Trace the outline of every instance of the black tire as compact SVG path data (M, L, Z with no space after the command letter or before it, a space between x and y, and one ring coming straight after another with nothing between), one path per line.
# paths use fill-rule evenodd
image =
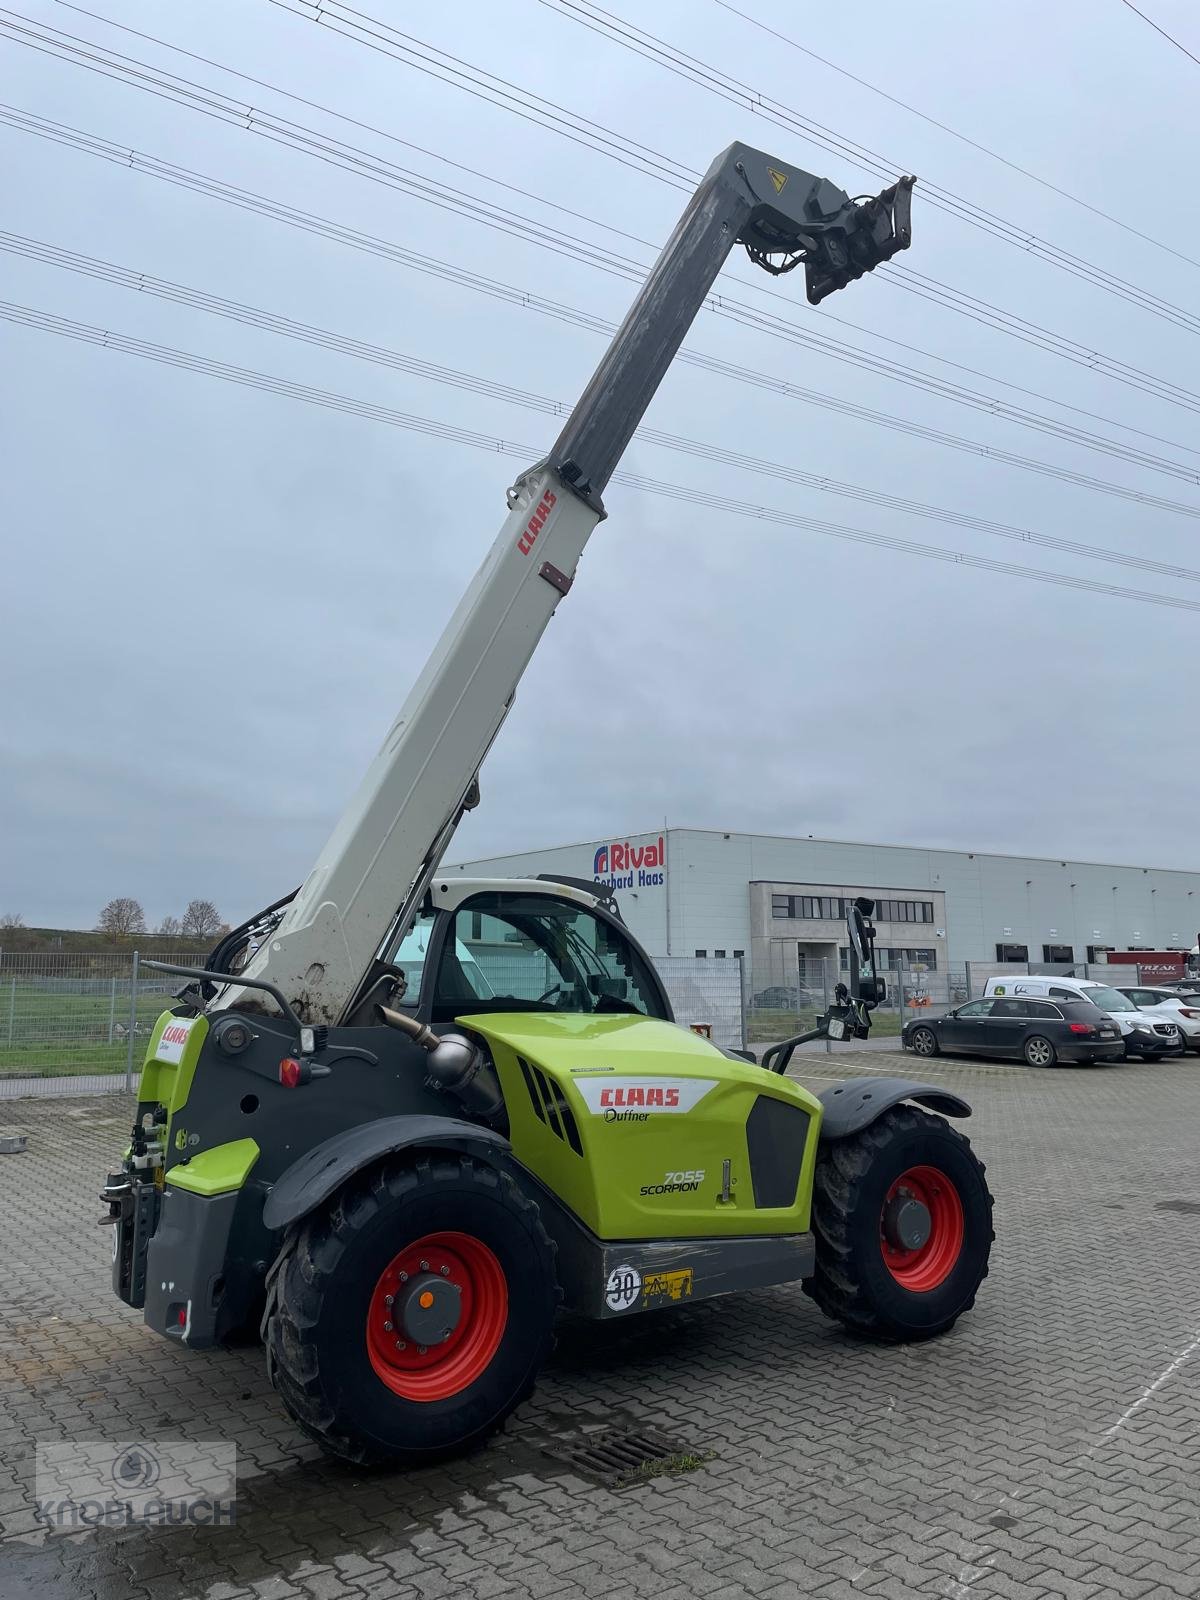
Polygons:
M930 1058L940 1053L940 1045L933 1030L925 1026L921 1026L914 1029L910 1039L910 1047L915 1054L924 1058Z
M887 1342L923 1340L945 1332L973 1305L979 1285L987 1275L992 1233L992 1200L981 1164L966 1138L942 1118L908 1105L895 1106L859 1134L821 1146L814 1183L813 1226L816 1243L816 1272L803 1286L823 1312L856 1334ZM884 1254L883 1212L890 1189L902 1175L921 1167L934 1169L951 1184L961 1206L962 1238L951 1268L935 1287L917 1292L898 1281Z
M1025 1040L1023 1048L1024 1057L1028 1065L1041 1068L1053 1066L1058 1061L1057 1052L1051 1041L1039 1035L1033 1035Z
M331 1454L361 1464L420 1465L483 1442L530 1393L553 1342L553 1319L561 1296L555 1274L555 1247L544 1230L537 1207L506 1174L465 1156L431 1152L414 1161L395 1158L358 1176L293 1232L271 1272L264 1326L269 1376L298 1426ZM378 1373L367 1340L368 1319L385 1270L413 1242L448 1234L469 1239L498 1265L505 1283L503 1331L486 1367L465 1387L446 1398L414 1399L395 1392Z

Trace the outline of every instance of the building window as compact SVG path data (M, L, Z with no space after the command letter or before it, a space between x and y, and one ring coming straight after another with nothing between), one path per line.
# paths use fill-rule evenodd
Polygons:
M743 959L745 954L744 950L736 949L733 952L734 959Z
M703 959L707 957L707 949L695 949L695 958Z
M1089 964L1098 963L1102 961L1104 953L1110 951L1115 947L1104 945L1087 945L1087 960Z
M938 953L935 948L899 947L886 947L876 946L876 965L879 970L910 970L918 966L934 972L938 969ZM849 969L849 949L843 948L840 953L842 968Z
M1074 962L1073 947L1059 944L1043 944L1043 960L1048 963L1059 964L1068 964Z
M715 958L722 959L726 958L726 951L723 949L714 949L713 953Z
M792 919L838 921L843 920L846 914L846 901L841 896L772 895L772 917L778 919Z
M932 902L888 899L881 899L876 902L874 917L875 922L898 923L907 922L932 923L934 919L934 907Z

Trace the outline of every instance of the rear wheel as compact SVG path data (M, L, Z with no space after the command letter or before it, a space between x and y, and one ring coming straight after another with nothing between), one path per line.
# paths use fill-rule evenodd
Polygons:
M922 1057L929 1058L939 1053L939 1044L933 1030L922 1025L914 1030L910 1039L910 1045L915 1054Z
M982 1167L966 1138L942 1118L904 1104L893 1108L859 1134L822 1147L814 1184L815 1273L804 1287L825 1313L857 1333L885 1341L918 1340L946 1332L972 1304L988 1268L992 1231L992 1200Z
M1050 1041L1041 1036L1034 1035L1026 1040L1023 1049L1024 1058L1031 1067L1050 1067L1057 1061L1057 1050Z
M352 1181L296 1233L272 1273L266 1330L269 1375L298 1425L330 1452L353 1461L414 1465L462 1450L485 1439L529 1393L552 1343L552 1322L559 1298L553 1251L535 1206L506 1174L466 1157L438 1153L409 1164L396 1159Z

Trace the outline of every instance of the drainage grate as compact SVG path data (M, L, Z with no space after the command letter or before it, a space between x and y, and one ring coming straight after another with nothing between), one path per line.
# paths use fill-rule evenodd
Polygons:
M543 1447L548 1455L566 1464L601 1487L619 1489L651 1477L693 1471L713 1458L713 1452L696 1450L652 1432L621 1431L602 1428L581 1436L557 1439Z

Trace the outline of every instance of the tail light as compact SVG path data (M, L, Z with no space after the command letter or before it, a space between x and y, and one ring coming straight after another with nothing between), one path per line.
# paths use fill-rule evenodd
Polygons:
M1181 1008L1179 1015L1190 1020L1196 1020L1200 1019L1200 1010L1184 1008Z
M285 1057L279 1062L279 1081L284 1087L294 1088L300 1085L304 1080L303 1068L301 1062L295 1058Z
M1073 1022L1069 1024L1070 1031L1074 1034L1093 1034L1096 1030L1092 1024L1078 1022Z

